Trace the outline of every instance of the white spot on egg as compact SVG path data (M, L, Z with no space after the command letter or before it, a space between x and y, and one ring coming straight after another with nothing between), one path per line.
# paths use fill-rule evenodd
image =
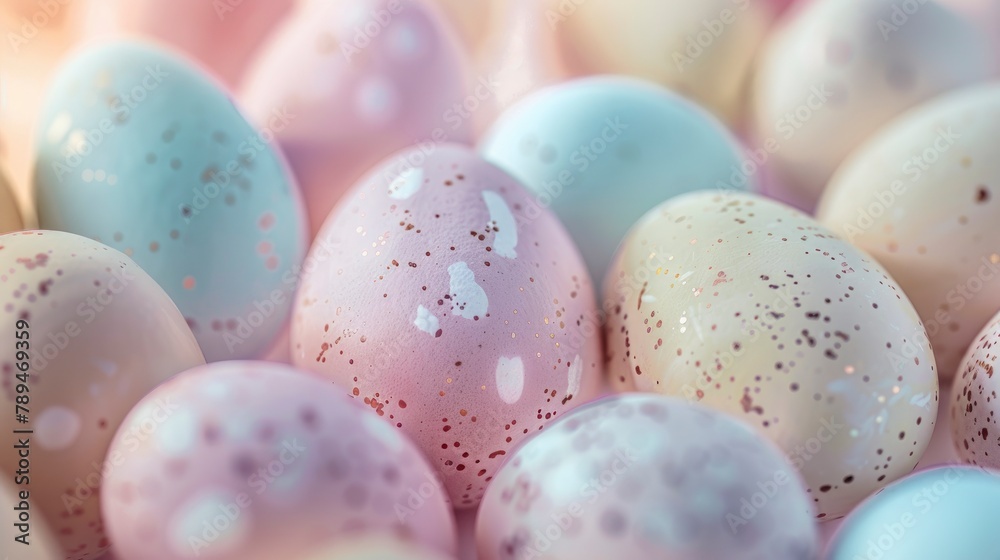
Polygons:
M94 171L90 169L84 169L81 174L81 178L84 182L89 183L94 180Z
M169 415L155 431L158 447L164 453L170 455L179 455L189 452L196 442L198 419L195 413L187 409L176 410L171 412L165 405L162 409ZM155 411L151 418L156 421L158 415Z
M388 124L396 115L399 108L399 100L391 82L385 78L376 76L368 79L358 88L355 99L358 110L365 119L376 124Z
M424 173L422 169L418 168L409 168L404 171L390 183L388 190L389 196L395 199L403 200L409 198L418 191L419 191L424 182Z
M424 43L420 40L419 31L414 25L408 22L402 22L394 26L390 33L390 38L389 43L392 55L399 59L404 60L416 59L422 55L424 50Z
M483 318L488 310L488 299L484 290L476 283L474 274L464 261L460 261L449 266L448 270L450 277L449 289L452 299L452 313L467 319Z
M523 391L524 383L524 368L522 359L519 357L509 358L501 356L496 367L496 383L499 396L506 404L514 404L519 400Z
M439 328L439 321L437 317L422 305L418 305L417 316L413 323L418 329L435 337Z
M72 132L67 139L66 148L66 156L74 155L83 155L82 152L87 145L88 141L85 131L78 129Z
M118 371L118 366L113 362L106 360L99 359L94 362L98 369L100 369L105 375L109 377L113 377Z
M574 358L569 368L568 377L567 396L572 395L579 393L583 367L580 356L578 353Z
M52 406L42 411L35 420L34 430L37 442L42 448L52 450L59 450L67 448L77 439L82 425L79 415L71 409L60 406Z
M237 515L227 515L234 508L240 509L234 497L230 492L216 490L207 492L187 501L177 508L170 518L167 530L168 543L174 554L183 558L193 558L200 555L201 549L192 546L192 538L203 534L206 527L217 527L222 525L220 519L225 519L227 526L222 530L216 530L211 533L218 536L210 542L210 557L220 557L237 549L248 539L252 522L252 513L248 510L239 510Z
M493 248L496 253L503 257L512 259L517 257L515 249L518 241L518 234L514 217L505 200L498 193L491 191L483 191L482 195L490 215L491 226L495 233Z
M52 144L59 144L65 137L72 126L72 116L67 112L62 112L53 120L47 132L47 140Z

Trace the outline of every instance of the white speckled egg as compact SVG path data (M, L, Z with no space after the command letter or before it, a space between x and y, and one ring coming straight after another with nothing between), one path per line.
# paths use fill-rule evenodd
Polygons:
M929 442L937 412L938 384L934 359L918 316L902 291L876 262L797 210L753 194L694 193L668 201L640 220L624 242L605 284L606 300L615 305L606 327L609 372L615 384L630 379L638 390L682 396L739 417L779 445L803 475L820 519L838 518L871 492L912 470Z
M775 10L769 3L756 0L706 0L684 1L642 0L589 0L583 1L545 0L545 18L558 35L566 58L577 72L590 74L613 73L630 75L650 80L675 90L707 107L726 121L733 122L742 114L746 84L757 49L775 15Z
M790 19L772 34L762 51L756 73L752 114L758 143L780 142L780 149L769 152L776 173L796 196L796 205L811 208L839 164L860 143L901 112L946 91L987 79L996 61L984 38L969 21L934 0L815 0L790 13Z
M885 488L865 501L849 515L838 530L823 556L827 560L978 560L994 557L996 548L996 520L1000 513L1000 479L996 472L970 467L949 466L930 469L911 475Z
M1000 390L1000 376L994 377L1000 346L1000 314L997 314L977 336L962 361L953 384L950 409L952 437L958 454L965 462L991 468L1000 468L1000 428L997 424L997 414L1000 410L997 395Z
M630 394L610 397L578 408L526 442L503 466L486 494L477 521L477 543L480 560L615 558L666 558L684 560L736 558L748 560L796 560L817 557L819 544L808 497L793 466L773 446L744 425L721 414L683 401L652 395Z
M405 542L387 535L376 535L367 537L341 540L335 545L329 546L300 558L296 556L296 560L449 560L453 557L438 552L415 546L413 542Z
M436 8L424 0L323 0L304 4L265 44L245 79L240 98L255 121L265 125L281 110L298 116L275 131L305 194L313 236L346 190L384 157L416 143L430 149L441 142L472 142L472 118L464 103L478 101L466 91L467 62L463 57L458 42Z
M228 95L188 62L156 48L139 43L115 42L87 48L67 62L56 76L45 101L36 147L34 186L40 227L78 233L105 243L129 255L165 289L183 313L209 361L265 355L287 323L298 270L306 249L306 227L299 192L278 151L269 144L271 132L253 130ZM276 120L296 118L283 112Z
M13 194L7 173L1 166L0 168L0 233L5 233L19 230L23 228L23 222L17 201Z
M13 478L24 465L19 464L19 453L27 441L29 489L37 521L46 520L61 543L64 558L76 560L95 557L109 546L101 524L98 492L103 478L114 466L104 460L111 438L131 407L155 386L178 372L205 362L180 312L156 282L124 255L89 239L62 232L31 231L0 235L0 314L4 314L0 335L8 342L0 354L0 448L0 469ZM19 423L15 416L17 405L25 407L28 423ZM32 430L31 434L13 433L20 428Z
M104 520L117 552L125 558L168 560L203 558L215 560L269 560L300 556L332 540L383 531L449 553L454 551L456 536L453 515L438 489L440 483L424 457L407 438L325 380L285 365L260 362L221 362L190 370L155 389L133 409L117 432L108 457L117 463L103 484Z
M17 485L11 483L14 477L4 477L0 482L0 510L9 517L0 526L0 540L3 544L3 553L15 551L17 560L62 560L64 556L55 537L37 509L32 496L33 487L29 480Z
M920 314L932 345L941 378L950 379L976 334L1000 307L1000 163L993 140L1000 125L1000 85L990 85L963 90L943 96L899 117L861 147L841 167L828 186L817 212L819 221L843 237L873 255L899 283Z
M474 507L505 456L520 440L598 393L601 374L600 318L594 305L595 296L576 248L553 214L536 206L522 185L463 146L441 145L427 156L417 147L386 160L348 194L324 225L308 257L293 320L291 341L294 364L320 373L376 411L382 420L412 436L442 475L453 503L462 508Z
M696 105L663 88L639 80L616 77L594 77L572 81L535 92L502 114L479 146L484 158L518 178L534 194L533 207L550 208L560 217L581 250L595 284L601 282L617 247L631 225L650 209L671 196L699 189L755 189L757 167L746 166L739 142L716 119Z

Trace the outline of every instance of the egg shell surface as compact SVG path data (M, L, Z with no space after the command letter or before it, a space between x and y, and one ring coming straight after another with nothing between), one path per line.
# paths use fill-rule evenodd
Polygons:
M119 41L88 47L65 63L56 76L45 101L36 148L34 189L41 227L68 231L96 239L129 255L163 286L187 319L209 361L265 355L288 320L295 283L294 271L306 252L304 213L297 187L266 132L255 132L228 95L190 63L158 48L140 43Z
M911 471L931 439L939 396L935 363L918 316L900 288L873 259L832 234L808 216L782 204L751 194L692 193L666 202L639 221L623 245L605 287L605 299L616 304L605 328L610 379L617 385L630 379L637 390L680 396L736 416L779 445L803 475L820 520L839 517L874 490Z
M997 359L997 345L1000 340L1000 314L997 314L977 336L964 357L953 383L950 408L951 420L951 433L957 454L964 462L994 469L1000 468L1000 441L997 436L1000 431L996 424L996 417L999 407L996 397L1000 380L993 380Z
M402 429L418 443L442 476L453 503L460 509L475 506L499 465L517 442L598 393L601 375L600 328L592 288L576 248L555 217L539 206L516 180L481 159L473 150L455 145L442 145L425 158L418 148L391 157L356 186L324 225L307 261L293 321L291 341L294 365L322 374L377 412L387 424Z

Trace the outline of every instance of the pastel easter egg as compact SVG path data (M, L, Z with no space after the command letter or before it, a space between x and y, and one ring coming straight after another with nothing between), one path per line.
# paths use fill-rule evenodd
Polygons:
M776 13L768 3L748 0L707 0L676 2L657 0L588 0L584 2L569 2L565 0L545 0L545 18L558 35L566 57L578 72L590 74L624 74L650 80L679 92L708 108L728 122L735 122L742 113L745 89L757 49Z
M0 167L0 233L6 233L19 230L23 228L23 222L17 201L12 191L8 176L4 170Z
M909 476L887 487L867 500L848 516L830 544L824 556L827 560L853 560L859 558L878 558L882 560L933 560L944 558L959 560L971 560L989 557L995 546L993 521L1000 512L1000 481L996 473L971 467L948 466L930 469Z
M297 366L320 373L376 411L387 424L401 429L415 440L441 474L453 503L460 508L474 507L502 461L518 442L597 393L601 374L600 331L593 290L576 249L554 216L537 204L518 182L462 146L443 145L426 157L418 147L391 157L359 183L326 222L308 258L292 324L292 359Z
M822 223L875 257L896 278L924 321L942 379L950 379L977 333L1000 306L1000 207L1000 165L990 144L1000 123L1000 86L991 85L972 88L945 95L899 117L859 148L838 171L827 188L816 215Z
M779 451L749 428L717 412L678 400L652 395L630 394L609 397L575 410L529 440L505 463L487 492L477 520L477 546L481 560L509 560L534 557L561 560L584 558L633 558L787 560L817 557L819 544L808 498L795 469Z
M951 419L951 433L958 456L965 462L990 468L1000 468L1000 430L997 426L996 416L999 408L996 397L1000 379L995 380L994 376L997 359L997 344L1000 339L1000 314L996 314L977 336L965 355L953 383L950 411Z
M804 477L819 520L841 517L864 497L913 469L929 442L936 418L939 389L934 357L926 341L926 334L911 303L879 264L801 212L757 195L694 193L665 202L638 222L623 245L605 285L605 299L615 305L606 325L608 372L616 385L630 379L637 390L681 396L736 416L779 445Z
M171 45L205 65L211 72L227 84L234 85L238 83L260 45L261 40L275 24L290 16L296 0L181 0L165 4L156 0L112 0L107 2L92 2L85 5L87 11L79 19L86 21L86 31L93 36L115 33L148 36Z
M756 186L756 168L745 167L740 145L724 126L696 105L653 84L627 78L599 77L575 80L534 93L504 112L483 140L479 149L485 159L509 172L532 191L537 205L550 208L560 217L581 250L594 282L600 283L622 238L637 219L662 201L681 193L702 189L741 189Z
M898 0L814 0L789 13L790 18L773 33L762 50L754 79L752 119L757 144L766 148L775 171L797 194L797 206L812 208L835 170L850 152L897 115L944 92L989 79L995 60L984 38L970 22L935 0L909 1L904 12Z
M241 98L254 120L269 127L284 149L304 191L313 236L343 193L380 159L418 142L428 149L441 142L471 142L472 120L464 108L466 63L451 32L436 11L423 0L338 0L307 3L268 40L245 80ZM279 126L271 126L276 114L287 113L297 116Z
M43 519L41 519L32 501L30 480L22 480L23 484L12 484L13 477L5 477L0 482L0 509L10 516L10 522L2 524L0 532L5 552L12 550L19 552L18 560L58 560L64 557L57 540ZM19 527L14 524L23 522L25 526ZM28 516L22 519L22 513Z
M407 438L326 381L286 365L258 362L223 362L195 368L156 388L133 409L116 434L108 455L118 463L101 486L105 524L119 554L125 558L241 560L259 560L302 555L334 539L386 532L449 553L456 547L453 515L437 489L438 482L426 459Z
M58 539L61 558L79 560L95 558L110 546L101 523L98 492L104 475L114 466L105 459L113 434L132 406L158 384L185 369L205 363L200 350L181 314L157 283L125 255L89 239L64 232L28 231L0 236L0 305L5 316L0 332L8 342L0 355L1 399L5 413L0 418L0 446L9 452L0 453L0 470L12 479L27 475L30 494L32 526L46 522ZM21 462L24 451L27 464Z
M295 272L305 253L306 229L299 193L278 152L268 142L271 134L254 130L225 93L186 61L151 46L125 41L90 47L68 61L58 73L46 98L36 148L34 189L41 227L78 233L110 245L135 259L171 296L184 315L209 361L266 354L286 324L296 283Z
M341 541L335 545L329 546L296 560L451 560L452 557L439 552L416 546L412 543L402 541L386 535L378 535Z

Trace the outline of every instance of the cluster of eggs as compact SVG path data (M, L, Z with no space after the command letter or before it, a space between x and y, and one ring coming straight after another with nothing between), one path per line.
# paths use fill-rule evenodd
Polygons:
M29 206L0 171L0 389L0 510L7 512L0 552L31 560L348 559L464 559L455 512L476 511L475 548L481 560L635 557L700 559L983 558L1000 487L991 469L1000 469L999 378L993 379L1000 341L1000 164L989 137L1000 125L1000 9L980 0L719 0L680 2L645 0L332 0L161 3L146 1L86 4L88 25L147 36L94 43L65 59L42 99L34 140ZM963 464L911 473L925 454L941 418ZM848 517L825 550L819 524ZM5 8L30 24L34 5L19 0ZM946 526L961 538L940 541L930 527Z

